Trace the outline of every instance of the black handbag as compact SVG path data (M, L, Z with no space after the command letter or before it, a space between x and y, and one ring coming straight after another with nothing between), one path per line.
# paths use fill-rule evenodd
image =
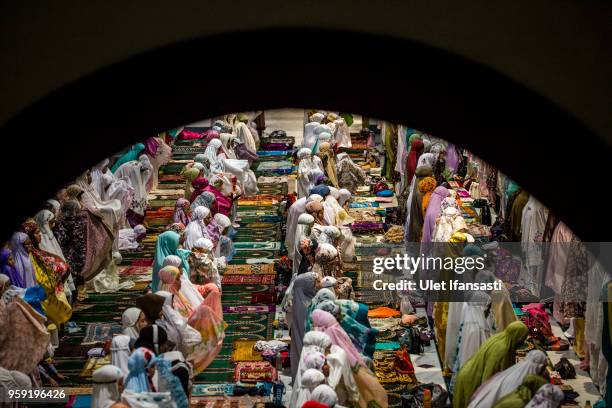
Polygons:
M449 406L448 401L448 392L440 385L432 383L418 384L409 389L407 393L402 394L402 408L424 408L423 398L424 390L429 388L431 397L431 408L444 408Z
M554 365L554 370L558 372L562 379L574 379L576 376L576 372L574 366L570 363L568 359L563 356L558 363Z

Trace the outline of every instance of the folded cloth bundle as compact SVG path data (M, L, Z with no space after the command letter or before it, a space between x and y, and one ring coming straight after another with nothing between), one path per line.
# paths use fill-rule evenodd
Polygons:
M269 362L265 361L263 362L240 362L236 364L234 375L234 381L237 382L253 383L262 382L271 382L277 380L277 373L275 368Z

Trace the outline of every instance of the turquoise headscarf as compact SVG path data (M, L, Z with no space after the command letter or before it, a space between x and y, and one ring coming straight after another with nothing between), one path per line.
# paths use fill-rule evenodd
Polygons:
M178 127L180 128L175 128L167 131L167 133L172 139L176 139L177 138L179 133L185 128L182 127Z
M511 180L509 180L508 185L506 191L506 197L508 198L512 197L512 195L520 189L520 186L518 184Z
M139 155L145 148L144 144L138 143L133 146L129 151L119 158L115 164L111 167L111 171L114 173L121 165L127 162L137 160Z
M313 329L312 318L312 313L316 309L321 308L319 306L329 302L333 302L339 307L340 315L337 319L341 326L348 335L356 349L362 354L370 358L373 358L376 342L376 337L379 332L377 329L371 327L367 316L368 312L368 306L348 299L339 299L335 300L323 300L317 305L308 308L305 328L306 332Z
M156 244L156 252L153 265L152 281L151 286L154 292L159 289L159 270L162 269L165 258L170 255L175 255L181 257L183 271L188 275L189 269L188 259L189 251L177 248L179 247L180 235L173 231L166 231L158 236Z

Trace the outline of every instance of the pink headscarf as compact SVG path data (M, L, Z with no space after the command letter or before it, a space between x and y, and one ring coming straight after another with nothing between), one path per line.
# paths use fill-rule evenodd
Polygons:
M323 310L317 309L312 313L313 328L317 331L321 331L327 334L330 338L333 344L343 349L347 354L351 367L358 365L365 367L367 367L361 355L354 346L351 340L347 334L337 321L333 315Z
M209 186L209 183L207 179L203 177L197 177L192 181L192 185L194 189L192 193L190 198L190 202L193 203L196 198L205 191L206 191L205 188Z
M217 212L229 217L231 212L232 204L233 203L232 199L223 195L220 190L209 184L203 191L208 191L214 194L216 199L217 207Z
M203 304L207 305L213 312L217 316L222 318L223 314L222 310L221 297L221 293L217 285L213 283L209 283L201 286L200 292L204 298Z
M208 144L211 140L216 139L218 139L220 135L216 130L211 129L205 132L204 131L203 137L205 141L205 144Z

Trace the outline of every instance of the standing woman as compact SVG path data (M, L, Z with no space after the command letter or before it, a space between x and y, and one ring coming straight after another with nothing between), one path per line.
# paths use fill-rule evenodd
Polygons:
M186 251L179 249L180 242L180 238L179 234L173 231L166 231L158 236L156 244L156 251L153 266L151 287L154 292L159 290L160 281L159 278L159 272L164 266L164 261L167 256L171 255L175 255L180 258L182 263L183 273L189 276L189 267L187 259L188 251Z
M12 236L9 245L13 258L16 271L15 282L11 277L11 281L13 285L23 288L28 288L36 285L36 278L28 248L32 247L28 235L22 232L15 232Z
M184 198L190 200L193 190L192 184L195 179L200 176L201 170L195 167L192 167L185 170L184 169L185 185L184 192L185 190Z
M34 220L27 220L23 226L25 231L29 238L29 243L25 244L31 256L32 265L36 276L36 283L44 288L47 298L42 302L43 308L48 319L58 327L62 324L69 320L72 314L72 309L65 294L63 285L69 273L70 266L62 259L57 256L40 249L41 235L39 228Z
M0 274L5 275L9 278L9 284L17 287L21 288L25 287L21 276L15 266L15 262L10 249L6 248L2 248L0 251Z
M291 369L292 378L295 379L297 374L299 361L300 359L305 331L305 325L307 309L312 299L316 294L315 281L315 272L308 272L297 276L293 282L292 301L291 312L292 318L290 335L291 339L290 353Z
M118 168L123 164L130 161L135 161L145 148L145 144L139 143L134 145L133 145L131 149L118 159L111 168L111 172L115 173Z
M133 195L129 210L127 212L127 220L132 227L139 224L143 224L144 216L147 204L147 192L146 185L151 175L151 165L146 155L142 155L139 160L133 160L125 163L115 170L114 175L119 179L125 180L133 190Z
M299 249L299 245L302 239L310 236L311 230L313 226L315 221L313 216L309 214L303 214L298 217L298 223L297 228L295 233L295 237L293 249L293 253L289 255L293 262L293 275L297 276L302 257Z
M413 177L416 171L420 156L422 155L424 148L424 143L420 139L416 139L412 141L409 156L408 154L406 173L407 179L409 183L413 182Z
M327 177L331 183L335 188L339 188L338 180L336 171L336 164L333 151L329 142L324 142L320 145L318 154L321 159L324 171Z
M67 260L64 255L60 245L54 235L52 228L55 223L55 218L56 218L52 212L48 210L42 210L35 216L35 220L41 232L41 238L40 247L41 249L57 256L66 262ZM76 288L73 281L72 274L70 273L67 278L64 286L65 286L66 295L70 298L72 293Z
M354 346L351 340L345 331L336 320L332 314L322 310L315 310L312 315L313 323L316 330L324 332L330 337L332 344L344 349L347 355L347 359L353 374L360 396L358 406L363 408L372 406L384 408L388 407L388 399L386 391L381 385L374 374L368 368L363 358L359 352Z
M62 215L58 220L54 229L54 234L58 241L65 257L70 265L74 280L82 300L86 297L84 289L84 282L92 278L106 267L111 260L114 235L100 216L86 208L81 208L79 201L68 200L62 207ZM80 190L79 186L71 186L68 190Z
M158 185L158 174L160 166L167 164L172 157L172 148L166 144L162 137L150 137L145 142L145 148L144 150L148 157L152 167L151 176L146 184L147 192L156 189Z
M40 210L34 218L41 232L41 237L40 248L65 260L62 250L53 233L52 226L54 223L55 217L51 211L47 210Z
M405 235L405 242L408 246L410 242L420 242L424 220L423 209L422 205L424 196L427 192L431 192L436 187L435 180L431 177L432 173L431 167L427 166L421 166L416 168L412 183L409 188L410 190L407 202L406 212ZM430 181L422 184L420 183L426 178Z
M108 226L113 231L117 233L122 216L122 206L120 200L103 200L91 184L92 180L90 171L88 170L80 176L77 179L75 184L82 189L83 193L81 203L88 209L101 215Z
M448 189L439 185L433 192L427 204L424 220L422 237L421 242L424 243L428 243L432 242L434 232L436 225L436 219L440 216L442 201L450 194Z
M298 198L308 197L310 189L315 185L310 181L312 180L311 173L314 170L323 170L318 157L313 157L310 149L306 148L302 148L297 153L297 157L299 161L298 166L298 171L297 190Z

